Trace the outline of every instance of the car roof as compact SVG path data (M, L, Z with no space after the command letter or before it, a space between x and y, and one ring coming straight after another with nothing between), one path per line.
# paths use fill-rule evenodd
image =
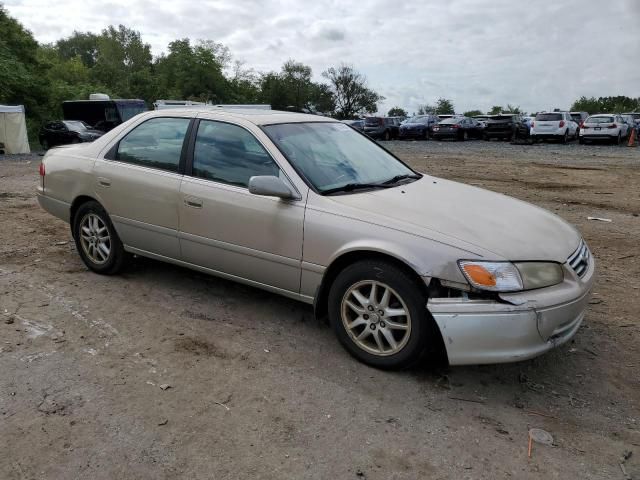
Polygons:
M316 122L338 122L338 120L323 116L316 115L273 110L249 109L226 109L218 107L202 108L203 107L193 108L186 107L184 108L175 108L164 110L157 110L146 113L149 117L178 116L185 115L194 117L198 116L202 118L219 119L235 119L247 121L256 125L263 125L287 123Z

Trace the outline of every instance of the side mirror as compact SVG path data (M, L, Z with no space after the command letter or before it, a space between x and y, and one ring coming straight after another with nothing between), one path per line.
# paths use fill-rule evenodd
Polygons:
M297 197L289 186L281 179L275 176L252 176L249 181L249 192L256 195L268 196L272 196L284 199L292 199Z

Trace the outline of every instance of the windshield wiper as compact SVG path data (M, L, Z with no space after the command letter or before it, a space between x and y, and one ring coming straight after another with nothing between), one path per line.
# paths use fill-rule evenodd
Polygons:
M349 183L339 187L331 188L325 190L321 190L320 193L324 195L340 192L350 192L355 190L373 188L390 188L392 185L387 185L383 183Z
M411 178L412 179L418 179L422 177L422 175L416 174L404 174L400 175L397 175L390 179L381 183L384 185L387 185L394 184L402 180Z

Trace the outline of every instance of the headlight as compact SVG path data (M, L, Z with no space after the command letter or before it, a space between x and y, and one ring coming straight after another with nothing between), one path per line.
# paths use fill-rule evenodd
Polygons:
M546 262L519 262L514 264L510 262L463 261L458 262L462 272L472 286L483 290L501 292L509 292L535 289L554 285L562 282L564 277L561 264Z
M538 262L521 262L515 264L521 275L523 282L523 286L525 290L540 288L555 285L562 282L564 278L563 270L561 265L556 263Z

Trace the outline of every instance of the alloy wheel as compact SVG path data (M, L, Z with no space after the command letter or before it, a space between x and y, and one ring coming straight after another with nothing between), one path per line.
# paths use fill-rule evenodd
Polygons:
M365 280L352 285L344 294L341 304L341 319L346 331L353 342L364 351L377 356L387 356L395 354L402 350L410 338L411 330L411 316L405 302L395 290L381 282L370 280Z
M80 242L84 252L89 259L94 263L98 265L104 264L109 259L112 244L109 229L101 218L97 215L93 213L88 213L82 219L80 223Z

